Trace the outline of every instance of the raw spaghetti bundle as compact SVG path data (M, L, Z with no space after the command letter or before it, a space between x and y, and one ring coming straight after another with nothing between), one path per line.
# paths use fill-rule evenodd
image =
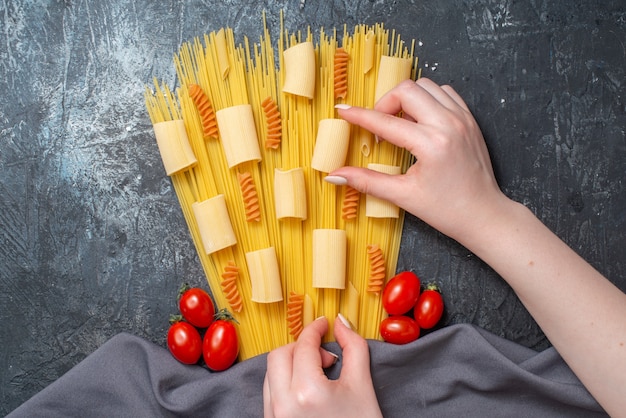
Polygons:
M376 100L400 81L417 77L417 59L413 56L414 42L408 47L397 35L378 24L373 26L357 25L350 34L344 25L340 46L336 29L330 36L322 29L316 44L309 28L306 34L286 32L282 26L278 44L273 46L266 23L258 44L235 44L232 29L224 28L184 44L173 58L180 86L175 92L155 79L154 88L146 87L145 99L166 173L170 176L217 306L228 308L239 322L240 358L244 360L294 340L306 324L322 314L332 319L341 311L364 338L379 338L378 327L385 315L380 300L381 286L396 270L404 213L386 202L361 195L353 189L332 185L322 180L328 172L344 165L363 166L389 173L405 172L410 163L410 154L386 142L376 143L372 134L338 118L334 105L341 103L372 108Z

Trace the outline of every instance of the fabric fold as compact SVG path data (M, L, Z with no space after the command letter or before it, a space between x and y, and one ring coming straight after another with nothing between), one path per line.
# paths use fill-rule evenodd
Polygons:
M372 375L378 399L385 417L508 416L541 417L563 416L572 417L594 417L607 416L553 348L538 352L492 334L472 325L462 324L449 326L426 335L411 344L398 346L377 341L370 341ZM106 417L184 417L188 416L259 417L263 415L262 386L266 368L266 355L261 355L237 364L225 372L215 373L198 366L187 366L178 362L163 348L136 336L122 333L114 337L64 375L12 412L8 417L71 417L75 416ZM330 379L336 379L341 371L341 360L326 372ZM326 345L329 350L341 355L341 351L335 342Z

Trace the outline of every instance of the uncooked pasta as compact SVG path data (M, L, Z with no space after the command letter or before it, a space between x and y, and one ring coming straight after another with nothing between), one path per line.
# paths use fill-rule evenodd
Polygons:
M205 94L200 86L196 84L191 84L189 87L189 94L199 113L203 129L204 139L213 138L217 138L218 134L218 130L216 116L213 108L207 95Z
M334 70L333 74L334 96L335 99L345 98L347 93L348 79L348 64L349 56L347 52L343 48L339 48L335 50L334 59Z
M381 248L376 244L371 244L367 246L367 254L370 265L370 272L368 282L367 291L378 294L380 293L384 285L386 277L386 273L385 260Z
M224 294L225 298L229 305L231 310L235 312L241 312L243 305L242 297L238 289L239 268L235 264L233 261L229 261L225 267L224 271L221 275L222 279L221 283L221 287Z
M263 109L266 120L266 134L265 147L268 148L277 149L280 144L282 136L282 119L277 105L270 95L262 101L261 105Z
M295 293L296 292L291 291L288 298L287 305L287 323L290 335L291 335L295 338L297 338L303 329L303 321L304 299L304 295Z
M250 172L245 172L236 174L240 185L243 204L245 212L245 217L248 222L254 221L259 222L261 218L259 199L254 180Z
M357 190L349 186L344 186L344 195L342 203L342 219L347 220L351 220L357 218L357 214L360 198L360 192Z
M386 315L381 305L380 289L396 268L403 222L403 211L394 216L371 217L359 207L360 193L323 181L328 172L342 165L365 167L374 164L399 168L397 172L405 172L412 160L409 153L386 141L374 142L372 134L340 119L335 108L337 102L371 108L376 99L400 79L418 78L417 61L413 54L414 42L405 45L399 35L380 24L363 25L327 32L322 28L292 33L283 28L281 15L281 29L275 42L264 20L263 34L256 44L246 38L238 45L231 28L222 28L184 43L172 59L177 78L175 90L155 79L153 86L146 87L145 100L166 171L173 185L217 307L230 309L239 323L240 359L249 358L294 340L308 323L320 316L335 318L341 312L364 338L379 338L378 327ZM211 112L196 104L200 91L212 108L216 123L210 124ZM324 341L332 339L332 325Z

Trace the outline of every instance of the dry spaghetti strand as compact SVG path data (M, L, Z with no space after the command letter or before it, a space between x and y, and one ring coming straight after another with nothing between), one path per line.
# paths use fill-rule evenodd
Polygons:
M303 317L304 295L295 293L296 292L291 291L288 298L287 305L287 322L290 336L291 334L296 340L303 329Z
M341 98L345 98L347 94L348 84L348 67L349 55L347 51L343 48L339 48L335 51L334 58L334 98L337 99Z
M261 103L266 119L266 135L265 148L277 149L281 143L282 135L282 121L280 112L276 103L270 95Z
M343 202L342 200L342 218L345 220L351 220L357 218L357 213L360 197L360 192L357 190L349 186L345 187Z
M237 286L236 282L239 276L239 269L233 261L229 261L225 268L221 276L222 277L221 286L226 299L228 302L232 310L236 312L241 312L243 305L242 298Z
M188 88L190 96L200 115L203 131L203 135L205 139L212 137L217 138L218 134L218 129L215 112L209 99L200 86L196 84L190 84Z
M259 222L261 218L260 208L258 195L254 181L251 174L248 171L243 173L237 173L237 178L241 188L243 202L246 215L246 221L251 222Z
M386 275L385 262L382 250L377 244L371 244L367 246L367 253L370 265L370 275L369 275L367 291L374 293L379 294L384 284Z

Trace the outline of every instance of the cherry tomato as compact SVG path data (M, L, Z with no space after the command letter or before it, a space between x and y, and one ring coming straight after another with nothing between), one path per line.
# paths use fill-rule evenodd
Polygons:
M233 323L234 320L224 308L216 316L216 320L210 325L205 334L202 348L204 360L208 368L214 371L222 371L228 369L235 361L239 352L239 344L236 329Z
M413 318L406 316L391 316L386 318L381 322L380 329L380 333L384 340L387 342L395 344L405 344L416 340L420 334L420 329L417 323Z
M414 273L406 271L398 274L389 280L383 291L382 300L383 307L388 314L393 315L401 315L407 313L413 308L419 297L420 291L420 280Z
M435 326L439 321L443 315L444 305L443 298L436 285L429 285L425 291L420 296L414 309L414 317L421 328L425 329L429 329Z
M194 364L198 362L202 353L202 340L198 331L194 326L186 322L180 321L182 322L176 322L169 327L167 338L167 344L170 352L179 362L186 364Z
M180 292L179 307L181 313L186 320L193 325L199 328L206 328L213 322L213 318L215 311L213 301L207 292L200 288L190 288L186 285L183 285Z

